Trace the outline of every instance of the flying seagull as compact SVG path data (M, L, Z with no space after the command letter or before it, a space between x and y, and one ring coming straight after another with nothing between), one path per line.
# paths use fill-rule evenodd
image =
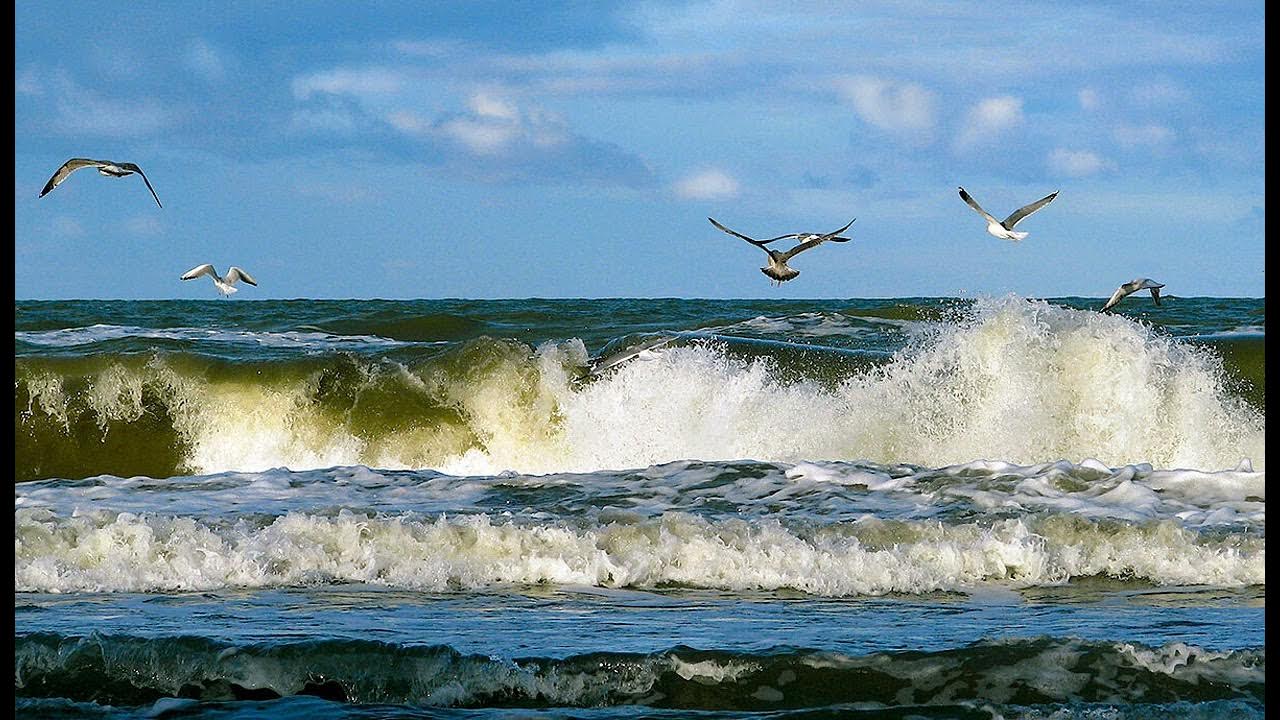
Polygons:
M1103 307L1102 311L1108 310L1124 298L1133 293L1145 289L1150 289L1152 297L1156 305L1160 305L1160 288L1164 287L1164 284L1158 283L1148 278L1138 278L1130 282L1121 285Z
M238 267L232 266L224 277L220 277L212 264L205 264L194 268L181 276L181 280L191 280L206 275L210 276L218 291L224 296L228 296L238 290L234 285L239 279L251 285L257 286L257 282L246 272Z
M791 233L764 240L756 240L728 228L711 218L707 218L714 226L724 232L744 240L764 250L769 257L769 264L765 267L760 268L762 272L772 279L775 285L792 279L799 275L799 271L792 269L787 265L787 261L796 255L829 240L833 242L848 242L851 238L838 236L839 234L849 228L856 218L838 230L825 234L803 233ZM765 247L768 243L787 238L794 238L800 242L787 252L779 252Z
M1025 238L1029 234L1025 232L1015 232L1013 229L1018 222L1040 209L1055 199L1058 191L1016 210L1003 221L999 221L987 212L967 193L963 187L959 187L959 195L968 205L988 221L987 229L988 233L1000 239L1017 242Z
M611 368L633 359L646 360L653 360L661 356L661 349L679 337L674 335L660 335L649 338L634 346L611 354L607 356L602 355L588 359L588 376L594 376L599 375Z
M135 173L139 174L155 199L158 206L163 207L150 183L139 166L133 163L124 163L78 158L72 158L62 165L49 180L40 193L39 197L43 197L60 184L76 170L86 167L96 167L101 175L115 177L124 177Z

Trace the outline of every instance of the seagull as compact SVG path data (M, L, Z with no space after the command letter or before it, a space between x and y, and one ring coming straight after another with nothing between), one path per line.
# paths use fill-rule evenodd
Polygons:
M769 264L765 267L760 268L762 272L772 279L775 285L788 281L799 275L799 271L793 269L788 266L787 261L796 255L829 240L833 242L848 242L851 238L838 235L850 227L856 218L838 230L825 234L803 233L791 233L764 240L756 240L728 228L711 218L707 218L713 225L724 232L744 240L764 250L769 255ZM797 245L784 253L764 247L775 240L793 238L799 241Z
M661 349L679 338L674 335L660 335L645 340L637 345L606 356L602 355L588 359L587 376L597 376L611 368L633 359L645 361L650 361L661 357Z
M125 163L79 158L72 158L62 165L49 180L40 193L39 197L43 197L60 184L76 170L86 167L96 167L101 175L115 177L124 177L135 173L139 174L155 199L158 206L163 207L150 183L139 166L133 163Z
M1160 305L1160 288L1164 287L1164 284L1158 283L1148 278L1138 278L1130 282L1121 285L1103 307L1102 311L1108 310L1124 298L1133 293L1145 289L1150 289L1155 305Z
M234 285L239 279L251 285L257 286L257 282L244 270L235 266L230 267L225 277L220 277L212 264L205 264L196 267L181 276L181 280L190 280L206 275L210 276L217 289L224 297L234 293L238 290Z
M1056 191L1045 197L1015 211L1002 222L988 213L967 193L963 187L959 187L959 195L967 204L988 221L987 229L988 233L1002 240L1019 241L1025 238L1029 233L1013 231L1014 226L1024 218L1035 212L1054 200L1059 191Z

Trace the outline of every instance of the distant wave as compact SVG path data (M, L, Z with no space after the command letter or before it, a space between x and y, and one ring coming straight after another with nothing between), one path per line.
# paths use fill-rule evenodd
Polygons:
M658 709L760 711L851 704L864 711L906 707L931 716L991 717L991 707L1107 703L1148 707L1182 703L1236 702L1237 713L1258 714L1264 701L1265 653L1262 648L1217 652L1177 643L1160 647L1048 637L980 642L951 650L884 652L860 656L799 649L756 654L679 647L655 654L597 653L559 658L502 659L464 654L443 645L403 646L371 641L332 640L235 646L195 637L147 638L130 636L29 634L15 637L15 692L20 698L57 697L106 705L141 705L172 697L217 700L261 700L310 694L338 703L527 708L642 705Z
M772 518L710 520L677 511L646 519L621 513L592 522L530 521L499 514L424 516L340 511L335 514L296 512L269 518L257 516L209 520L187 517L82 509L70 518L46 510L18 508L15 513L15 590L22 592L157 592L300 586L334 583L370 583L399 588L433 591L547 583L646 588L675 586L736 591L790 589L823 596L914 594L967 589L988 581L1018 587L1060 584L1074 578L1100 575L1158 585L1265 586L1265 538L1260 534L1197 532L1171 520L1138 523L1089 520L1069 513L967 522L864 520L792 528Z
M952 320L919 324L908 346L889 359L858 361L814 347L795 352L767 348L745 354L730 341L690 342L668 350L657 360L631 362L592 383L580 381L587 352L581 340L548 341L535 349L516 341L479 337L415 360L336 353L276 361L234 362L178 353L18 359L16 373L17 479L110 473L164 476L180 473L363 465L393 468L435 468L451 474L542 473L641 467L678 459L857 460L941 467L985 458L1021 464L1095 458L1110 466L1147 462L1158 468L1227 469L1247 458L1260 470L1265 467L1265 419L1225 368L1220 353L1168 337L1133 319L1010 298L978 301Z

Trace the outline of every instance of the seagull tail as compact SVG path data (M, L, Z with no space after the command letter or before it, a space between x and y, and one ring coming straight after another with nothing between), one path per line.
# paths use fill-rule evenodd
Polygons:
M1014 242L1022 241L1030 233L1026 232L1020 232L1010 231L1009 234Z

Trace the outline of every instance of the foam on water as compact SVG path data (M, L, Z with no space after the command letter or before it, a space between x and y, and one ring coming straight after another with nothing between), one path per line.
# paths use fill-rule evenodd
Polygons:
M220 517L246 513L282 514L328 507L385 513L502 512L518 501L525 517L555 518L567 515L592 518L623 511L639 519L669 512L691 512L707 518L752 517L841 520L867 515L902 520L967 518L1041 512L1144 522L1168 519L1192 529L1220 527L1236 530L1265 528L1265 473L1242 469L1209 473L1191 470L1154 470L1149 466L1108 467L1092 460L1077 465L1061 462L1031 466L985 461L934 469L861 463L808 462L797 464L676 462L639 470L574 474L455 477L427 471L379 471L359 466L295 472L282 470L162 479L103 476L76 481L35 481L15 486L15 508L43 508L65 517L89 509Z
M870 516L851 522L790 527L774 519L714 521L674 511L648 520L620 514L605 522L522 522L509 515L387 515L340 510L335 514L290 513L269 519L201 520L194 518L91 510L62 518L44 508L15 511L15 587L20 592L178 591L292 586L336 582L371 583L406 589L442 590L512 584L560 583L618 588L672 585L729 590L792 589L823 596L909 594L962 589L984 582L1021 587L1062 583L1074 577L1102 575L1143 580L1155 584L1237 586L1265 584L1265 539L1259 536L1202 534L1170 521L1141 523L1095 522L1066 514L947 525L933 521L885 521Z
M335 392L324 373L272 380L253 376L218 380L177 370L159 356L142 368L103 370L93 379L88 401L105 433L110 421L142 419L146 392L161 396L184 447L183 470L197 473L286 467L301 469L360 464L389 468L435 468L454 475L572 472L635 467L682 459L753 459L765 461L859 460L940 467L986 458L1022 464L1092 458L1113 466L1144 462L1158 468L1228 469L1247 457L1257 469L1265 468L1265 417L1230 391L1219 357L1203 348L1177 341L1131 319L1010 298L978 301L967 315L950 322L919 324L918 338L885 365L853 374L838 383L782 379L768 357L742 362L711 342L670 348L649 362L625 363L596 382L578 382L587 351L579 340L545 343L534 352L514 341L491 341L463 350L442 365L405 366L386 360L361 364ZM61 377L34 371L19 379L29 398L25 417L36 411L65 423L70 395ZM367 393L376 398L362 418L379 420L376 428L353 418L350 408ZM355 398L337 411L316 399L324 394Z

